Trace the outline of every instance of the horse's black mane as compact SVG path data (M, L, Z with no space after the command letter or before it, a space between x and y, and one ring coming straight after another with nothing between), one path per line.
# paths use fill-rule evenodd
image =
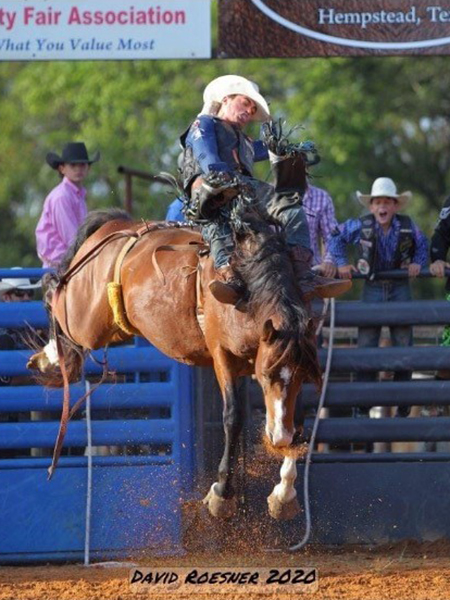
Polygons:
M89 212L85 220L78 229L76 237L63 257L58 269L58 275L62 275L68 268L73 258L85 240L98 230L101 226L110 221L115 220L132 221L131 217L125 210L118 208L109 208L107 209L100 209Z
M306 368L312 381L319 385L321 380L321 371L318 363L314 335L314 322L307 307L304 302L299 288L296 282L287 242L283 233L274 231L268 226L263 226L257 231L251 230L245 234L245 239L238 240L235 256L235 268L239 271L246 283L249 294L248 308L250 316L257 319L261 326L276 314L281 319L281 329L277 333L277 339L272 342L279 346L279 359L270 369L274 369L285 360L288 353L291 357L291 363ZM250 247L251 251L246 250Z
M277 232L266 227L259 230L247 232L245 245L252 250L243 252L241 244L237 245L236 260L236 266L246 283L249 294L249 309L252 314L258 313L261 320L276 312L282 317L283 324L293 324L297 321L306 322L309 318L309 314L302 299L300 291L296 284L291 261L289 255L289 247L282 231Z

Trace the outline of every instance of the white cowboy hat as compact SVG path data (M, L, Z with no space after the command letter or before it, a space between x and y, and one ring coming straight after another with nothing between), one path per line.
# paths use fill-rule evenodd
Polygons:
M400 210L412 199L412 194L409 190L398 195L396 186L392 179L385 177L378 177L373 183L370 194L363 194L357 190L356 194L358 199L361 204L367 208L369 208L372 199L378 197L387 197L396 199Z
M14 290L30 290L35 289L41 287L41 282L39 281L33 284L29 278L5 278L0 280L0 298L7 292ZM17 270L21 269L21 267L15 267L12 269Z
M270 109L265 99L259 92L259 87L253 82L241 76L235 75L225 75L212 80L206 87L203 95L204 105L200 114L216 115L223 100L226 96L235 95L242 95L246 96L255 102L257 110L252 119L258 121L267 121L270 117Z

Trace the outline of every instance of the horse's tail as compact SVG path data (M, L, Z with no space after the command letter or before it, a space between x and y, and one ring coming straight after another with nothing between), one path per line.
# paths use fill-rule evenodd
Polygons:
M42 347L36 339L36 335L30 335L27 344L34 352L27 364L27 368L31 369L36 371L34 378L37 384L47 387L64 387L64 382L60 364L63 360L69 383L77 382L80 379L83 369L86 351L67 338L58 323L54 322L50 313L48 342ZM58 352L58 345L60 349Z

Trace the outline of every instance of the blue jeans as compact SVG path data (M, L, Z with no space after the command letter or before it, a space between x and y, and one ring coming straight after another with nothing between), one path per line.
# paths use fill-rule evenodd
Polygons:
M412 299L409 281L396 281L383 280L371 282L366 281L363 290L362 301L371 303L384 302L408 301ZM413 345L412 327L400 325L398 326L389 326L393 346L398 347L407 347ZM365 348L378 347L381 331L381 327L360 327L358 331L358 347ZM409 381L412 376L412 371L396 371L394 377L394 381ZM357 374L357 381L375 381L377 372L366 372Z
M310 245L309 230L303 206L298 202L293 202L292 197L276 194L273 186L250 177L242 177L253 189L260 209L263 215L271 216L283 227L287 243L292 246L299 245L309 249ZM228 221L222 218L202 225L202 235L204 240L209 243L216 270L228 264L234 248L234 241L232 229Z

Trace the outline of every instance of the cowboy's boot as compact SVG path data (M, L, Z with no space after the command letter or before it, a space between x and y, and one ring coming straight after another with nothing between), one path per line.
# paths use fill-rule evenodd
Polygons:
M314 297L323 298L334 298L348 291L352 286L352 281L345 279L336 279L324 277L311 270L312 260L312 252L306 248L299 246L295 246L290 251L290 255L293 265L295 274L301 289L304 299L308 301Z
M245 285L241 278L235 273L230 265L226 265L216 270L217 276L208 286L212 294L219 302L234 305L243 298L245 291Z

